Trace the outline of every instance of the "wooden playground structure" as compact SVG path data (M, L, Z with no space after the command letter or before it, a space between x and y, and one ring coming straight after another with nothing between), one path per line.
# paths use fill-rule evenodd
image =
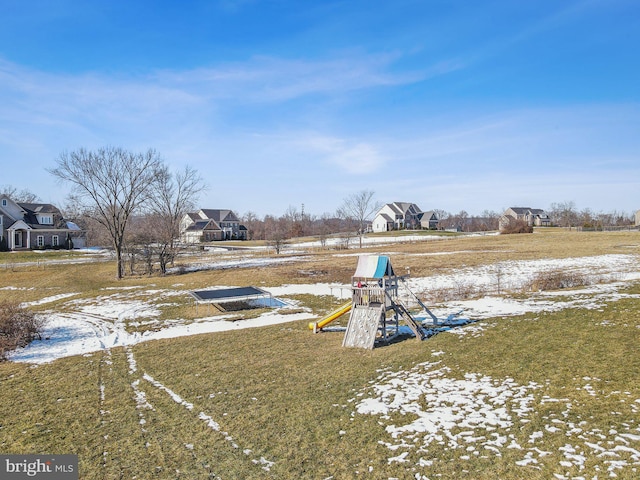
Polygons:
M409 311L407 304L398 294L401 283L405 291L427 316L432 319L434 325L438 325L438 320L411 290L406 285L406 276L396 276L388 256L382 255L360 255L355 273L351 282L351 301L347 303L318 322L312 323L308 326L316 332L349 311L350 315L342 346L373 349L377 342L387 343L400 335L400 321L408 326L419 341L424 340L427 336L422 326Z

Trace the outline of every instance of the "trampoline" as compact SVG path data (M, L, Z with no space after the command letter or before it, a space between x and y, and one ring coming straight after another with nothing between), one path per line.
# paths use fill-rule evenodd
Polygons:
M191 291L190 293L195 300L196 308L198 304L221 304L235 302L244 302L254 304L261 306L281 306L282 302L274 299L270 293L257 287L250 286L246 287L225 288L219 289Z

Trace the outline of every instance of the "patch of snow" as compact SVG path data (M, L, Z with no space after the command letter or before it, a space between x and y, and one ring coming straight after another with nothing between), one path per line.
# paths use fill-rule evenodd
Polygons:
M224 316L201 318L189 324L180 319L158 323L160 330L141 333L128 333L124 322L141 325L156 321L160 314L158 298L189 294L183 290L144 289L135 285L129 295L122 292L90 299L72 300L65 304L65 310L76 310L70 313L46 312L43 338L11 353L10 359L18 362L43 363L67 356L90 353L107 348L133 345L145 341L258 327L314 318L313 314L306 312L291 314L276 311L268 312L256 318L232 322L224 321ZM617 293L626 283L618 282L558 292L545 292L518 299L487 295L479 299L451 302L431 309L438 318L452 320L459 317L460 328L449 329L452 333L478 335L490 325L484 322L461 326L476 320L523 314L529 312L555 311L566 308L581 308L592 309L622 298L638 298L638 296ZM601 275L614 275L623 280L640 278L640 267L635 254L618 254L576 258L527 261L508 261L493 265L461 269L457 272L407 280L413 292L427 291L431 288L444 288L451 287L462 281L473 281L475 286L487 288L494 283L499 273L503 287L520 285L537 272L562 269L597 273ZM350 297L350 289L342 285L318 283L287 285L268 289L274 297L303 294L333 296L339 298ZM212 267L246 266L250 260L256 261L258 266L271 262L299 260L303 257L245 259L242 255L236 255L221 263L206 264ZM39 300L30 304L45 303L76 295L71 293ZM424 236L416 236L415 241L424 240Z
M24 302L19 305L22 307L27 307L41 305L46 303L50 303L56 301L78 295L78 293L65 293L47 297L43 298L39 300L28 302Z

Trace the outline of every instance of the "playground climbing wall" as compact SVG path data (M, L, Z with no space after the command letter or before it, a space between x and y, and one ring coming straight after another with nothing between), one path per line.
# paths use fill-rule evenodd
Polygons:
M345 335L343 342L343 346L348 347L356 347L369 349L373 349L379 324L383 318L384 314L384 306L356 306L351 312Z

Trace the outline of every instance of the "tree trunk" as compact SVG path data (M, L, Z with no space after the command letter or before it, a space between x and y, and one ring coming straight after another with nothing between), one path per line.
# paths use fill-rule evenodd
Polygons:
M116 247L117 273L116 278L119 280L123 278L124 274L124 269L122 255L121 249L120 247Z

